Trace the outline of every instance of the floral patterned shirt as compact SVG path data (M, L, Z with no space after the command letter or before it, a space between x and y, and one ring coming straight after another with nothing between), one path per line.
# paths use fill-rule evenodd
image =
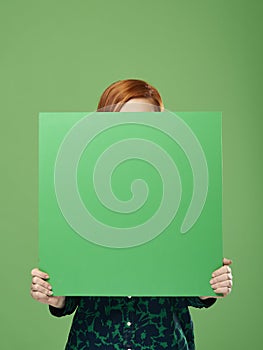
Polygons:
M199 297L66 297L66 302L64 308L60 309L50 306L49 309L52 315L59 317L67 315L72 313L76 310L71 327L65 350L91 350L95 349L108 350L144 350L161 350L165 349L170 350L195 350L193 326L188 307L206 308L212 305L217 299L211 298L202 301Z

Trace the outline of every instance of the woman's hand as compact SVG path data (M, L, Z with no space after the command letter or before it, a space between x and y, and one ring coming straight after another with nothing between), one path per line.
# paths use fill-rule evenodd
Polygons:
M210 280L210 284L215 293L222 294L222 296L213 296L214 299L215 298L220 298L225 297L229 294L231 293L233 283L232 281L233 277L232 276L232 272L230 266L228 266L232 264L232 260L225 258L223 260L223 266L217 270L212 273L212 279ZM199 297L202 299L212 298L212 297Z
M63 296L59 296L55 297L51 295L53 294L51 285L45 280L49 278L48 274L41 271L37 268L35 268L31 271L32 279L31 289L30 293L33 298L38 301L42 303L46 304L59 308L63 308L65 304L65 297Z

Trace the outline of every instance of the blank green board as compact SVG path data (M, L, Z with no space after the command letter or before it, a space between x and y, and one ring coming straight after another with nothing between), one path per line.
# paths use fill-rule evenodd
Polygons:
M86 112L40 113L39 118L39 268L49 274L54 295L123 296L195 296L214 295L209 283L213 271L222 265L222 119L221 112L165 112Z

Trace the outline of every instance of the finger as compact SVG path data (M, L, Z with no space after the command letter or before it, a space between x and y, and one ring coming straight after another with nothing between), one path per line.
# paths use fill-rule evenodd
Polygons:
M231 259L223 258L223 263L224 265L228 265L232 264L232 260Z
M47 289L51 290L52 288L50 284L42 279L38 277L34 276L32 279L32 283L34 284L38 284Z
M227 296L231 291L231 288L227 287L221 287L223 288L218 288L213 291L218 294L223 294L223 296Z
M226 280L218 283L212 284L211 285L211 286L214 290L219 288L226 287L232 288L232 280Z
M31 270L31 275L34 277L35 276L40 278L47 279L49 278L49 275L48 274L44 272L39 270L38 268L35 268Z
M31 290L30 293L33 299L34 299L40 302L44 303L48 303L48 299L49 297L45 294L39 291L35 291Z
M30 290L30 295L31 293L32 298L39 302L57 307L58 302L60 297L48 296L44 294L39 291L34 291Z
M52 291L45 288L38 284L33 284L32 282L31 286L31 290L34 292L40 292L48 296L50 296L54 293Z
M231 268L229 266L225 265L223 266L217 270L212 273L212 277L214 277L227 273L231 273Z
M233 279L232 277L232 273L226 273L221 275L220 275L216 277L214 277L210 280L210 284L214 284L220 282L228 280L232 280Z

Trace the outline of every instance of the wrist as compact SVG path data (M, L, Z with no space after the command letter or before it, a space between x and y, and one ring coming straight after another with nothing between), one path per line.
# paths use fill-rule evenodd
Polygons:
M55 307L60 309L64 308L65 304L65 298L64 296L60 296L59 298L58 296L57 302L55 306Z
M211 298L215 298L216 300L216 297L210 296L200 296L198 297L202 300L205 300Z

